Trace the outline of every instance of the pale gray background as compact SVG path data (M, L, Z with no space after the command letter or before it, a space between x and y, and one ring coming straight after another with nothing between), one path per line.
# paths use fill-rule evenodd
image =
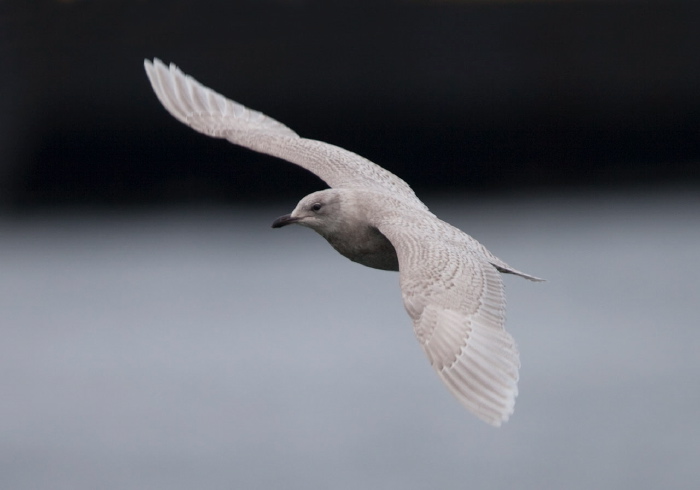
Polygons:
M0 486L4 489L333 489L515 488L620 489L695 488L699 485L700 319L697 281L700 276L700 193L695 189L642 190L457 199L447 196L424 199L438 215L474 235L512 265L550 280L542 285L506 276L509 305L508 327L520 345L523 367L515 416L501 429L490 428L462 408L439 382L420 350L402 305L396 274L367 269L345 260L308 229L270 230L269 223L296 203L289 201L250 207L208 208L110 214L49 214L0 221Z

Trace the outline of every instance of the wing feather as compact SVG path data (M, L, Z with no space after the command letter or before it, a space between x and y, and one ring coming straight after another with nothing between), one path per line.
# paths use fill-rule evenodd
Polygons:
M519 356L514 340L505 330L505 295L499 273L486 257L474 252L470 237L436 219L417 220L396 215L377 220L377 227L391 242L398 254L401 286L405 306L413 321L416 335L431 364L447 387L460 402L484 421L496 426L507 420L513 412L517 390Z
M200 132L213 137L223 138L252 150L278 157L300 166L312 172L333 188L362 188L391 194L405 203L423 210L428 209L418 198L407 183L389 171L354 153L330 144L300 137L286 126L271 118L231 100L204 86L172 64L167 66L158 59L144 61L145 69L154 91L162 104L176 119Z

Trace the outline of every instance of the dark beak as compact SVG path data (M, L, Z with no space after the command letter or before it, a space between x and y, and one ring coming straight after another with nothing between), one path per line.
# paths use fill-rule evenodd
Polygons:
M280 228L287 225L293 224L299 221L299 219L295 218L290 215L285 215L276 219L272 224L272 228Z

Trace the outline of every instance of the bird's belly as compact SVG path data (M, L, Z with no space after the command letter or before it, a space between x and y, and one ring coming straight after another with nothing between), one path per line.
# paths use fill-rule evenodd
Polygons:
M395 252L391 254L383 253L369 253L352 256L347 256L350 260L371 268L390 271L399 271L398 260Z
M328 238L329 243L341 254L353 261L368 267L382 270L395 271L399 271L399 266L396 252L390 241L376 230L373 232L354 236L352 240L336 240L332 238Z

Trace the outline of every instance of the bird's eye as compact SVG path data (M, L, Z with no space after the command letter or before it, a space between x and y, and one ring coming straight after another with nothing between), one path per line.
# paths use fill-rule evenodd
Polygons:
M314 211L318 211L322 208L322 204L320 203L315 203L311 206L311 210Z

